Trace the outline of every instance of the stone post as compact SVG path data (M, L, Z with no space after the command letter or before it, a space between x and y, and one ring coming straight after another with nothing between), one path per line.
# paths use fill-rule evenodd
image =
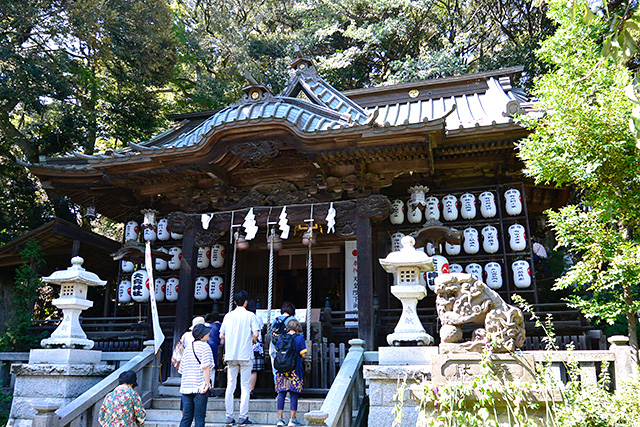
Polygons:
M32 427L57 427L58 421L58 417L55 412L59 407L59 405L43 403L44 404L35 404L34 407L38 413L34 417Z
M308 426L326 427L328 425L324 422L328 418L329 414L325 412L320 410L313 411L307 412L304 416L308 423Z
M615 352L615 383L616 389L622 389L624 383L632 380L637 377L638 371L638 366L634 363L632 355L632 349L629 345L629 338L621 335L618 335L607 338L610 344L610 351Z

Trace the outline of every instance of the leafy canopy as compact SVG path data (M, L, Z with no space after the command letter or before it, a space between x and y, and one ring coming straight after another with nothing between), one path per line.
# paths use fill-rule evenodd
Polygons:
M570 8L565 1L549 1L549 16L558 26L556 33L542 44L537 54L553 69L538 80L535 86L535 95L539 98L544 117L523 119L524 123L534 131L518 145L519 155L526 165L524 172L538 182L574 186L578 193L577 202L556 212L548 212L550 222L557 234L558 245L568 248L580 258L567 274L556 282L556 287L576 290L570 300L587 315L612 323L624 315L630 323L630 333L635 336L635 313L640 307L640 238L638 234L640 223L640 154L636 146L635 136L628 126L634 104L624 93L633 79L626 65L612 55L602 56L601 43L608 33L605 20L591 13L587 1L578 1Z

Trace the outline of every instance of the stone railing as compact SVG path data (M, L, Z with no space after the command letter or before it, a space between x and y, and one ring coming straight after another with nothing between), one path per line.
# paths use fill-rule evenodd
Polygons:
M146 407L154 397L157 392L159 384L159 372L154 351L153 341L146 341L144 350L138 353L103 353L102 361L114 365L118 368L99 382L66 405L61 407L49 404L34 405L37 412L33 419L32 427L62 427L66 426L83 427L99 426L98 420L99 410L105 396L118 385L118 378L121 373L127 371L135 371L138 376L138 386L136 390L140 395L143 403Z
M362 373L362 367L365 360L364 341L359 339L353 339L349 341L351 347L334 380L320 410L308 412L304 416L309 426L340 427L366 425L366 415L368 407L368 402L366 395L365 384ZM355 415L353 410L358 411Z
M15 376L11 374L11 365L17 363L26 363L29 358L29 352L0 352L0 385L3 389L7 389L12 390L15 382Z

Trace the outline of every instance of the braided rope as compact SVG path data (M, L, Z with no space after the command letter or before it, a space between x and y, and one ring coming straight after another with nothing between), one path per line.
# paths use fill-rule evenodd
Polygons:
M233 310L234 301L233 301L235 290L236 263L237 256L237 248L236 241L238 237L238 232L236 232L233 237L233 258L232 262L231 281L230 287L229 306L229 313Z
M275 232L272 227L271 234L269 244L270 251L269 252L269 266L268 289L268 300L267 304L268 308L267 319L267 335L270 336L271 324L271 314L273 299L273 290L274 268L274 244Z
M307 326L306 331L306 339L309 343L311 332L311 322L310 315L311 309L312 287L312 242L311 244L313 230L311 225L309 231L308 259L307 290L307 296L306 319Z

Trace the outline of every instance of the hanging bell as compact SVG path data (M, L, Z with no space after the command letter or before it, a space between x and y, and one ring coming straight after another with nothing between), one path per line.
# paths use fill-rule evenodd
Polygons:
M302 243L304 246L315 245L316 241L315 235L312 231L308 230L302 236Z
M245 236L241 235L240 234L236 240L236 248L239 250L245 250L249 248L249 243L245 238Z

